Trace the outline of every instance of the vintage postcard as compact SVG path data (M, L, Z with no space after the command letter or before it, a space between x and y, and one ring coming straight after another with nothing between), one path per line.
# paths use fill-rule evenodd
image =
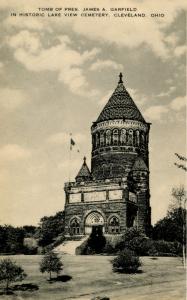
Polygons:
M29 0L0 0L0 108L1 112L0 145L0 299L47 299L112 300L185 299L186 241L186 192L185 188L186 160L186 1L115 0Z

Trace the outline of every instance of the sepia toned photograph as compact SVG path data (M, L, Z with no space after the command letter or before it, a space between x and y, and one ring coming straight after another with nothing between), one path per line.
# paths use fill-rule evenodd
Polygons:
M186 173L187 169L186 134L186 0L155 1L151 0L36 0L0 0L0 108L1 112L0 143L0 299L9 300L186 300Z

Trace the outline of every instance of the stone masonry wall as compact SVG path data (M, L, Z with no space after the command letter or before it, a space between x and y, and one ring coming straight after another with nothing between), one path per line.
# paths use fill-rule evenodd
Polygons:
M106 178L125 177L131 169L137 155L136 153L131 153L133 154L127 153L112 152L108 153L103 153L102 155L98 155L92 158L92 173L94 177L99 179Z
M71 204L67 204L65 207L65 234L68 235L69 233L69 228L70 222L72 218L77 217L80 221L81 228L80 230L80 234L84 234L84 225L85 219L89 212L96 211L100 212L104 218L105 225L105 231L107 234L107 222L109 217L113 215L117 215L119 217L120 221L120 230L123 231L126 227L126 203L123 199L122 201L115 201L99 203L85 203Z

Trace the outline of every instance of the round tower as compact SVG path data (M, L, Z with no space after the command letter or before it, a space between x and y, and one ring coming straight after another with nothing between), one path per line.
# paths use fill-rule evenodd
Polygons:
M148 169L149 168L148 161L148 148L150 124L145 121L142 115L123 84L122 75L120 72L118 85L97 119L93 124L91 128L92 140L92 150L91 171L93 178L97 180L116 179L122 178L127 176L131 170L135 162L137 157L142 157Z

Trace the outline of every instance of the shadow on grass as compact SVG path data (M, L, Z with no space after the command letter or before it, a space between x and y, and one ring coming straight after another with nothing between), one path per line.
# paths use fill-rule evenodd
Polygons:
M142 274L143 272L143 270L132 271L130 270L126 271L128 270L123 270L119 269L117 270L113 270L113 272L123 274L134 274L134 275L138 274Z
M150 257L150 259L154 260L158 260L158 258L156 257Z
M71 276L67 275L61 275L55 278L50 278L52 279L47 281L50 283L59 282L66 282L71 280L73 278Z
M0 295L13 295L14 294L12 290L5 291L4 289L0 291Z
M38 285L32 283L29 283L25 284L15 285L10 289L14 291L20 291L18 290L25 291L31 291L29 292L35 291L39 289Z
M8 291L4 289L3 288L0 292L0 295L16 295L15 292L16 291L27 291L31 292L35 291L39 289L38 285L30 283L26 283L28 284L19 284L12 286L8 289Z

